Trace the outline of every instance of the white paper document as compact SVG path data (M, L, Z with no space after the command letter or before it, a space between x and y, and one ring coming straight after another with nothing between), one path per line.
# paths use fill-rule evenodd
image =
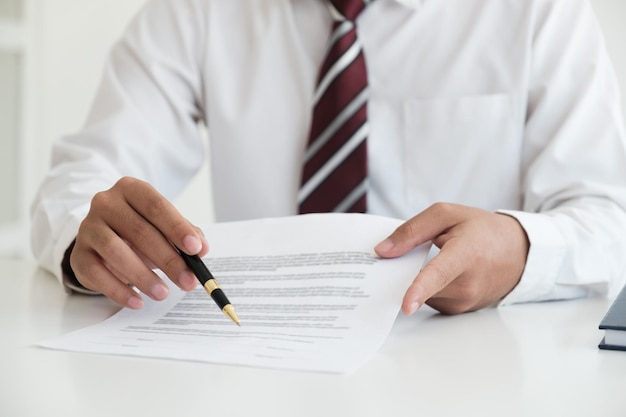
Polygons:
M102 323L41 343L45 347L71 351L162 358L285 369L343 373L354 371L376 353L388 335L399 310L403 294L426 260L428 245L420 246L405 256L395 259L380 259L372 249L402 222L398 220L364 214L312 214L298 216L213 224L204 228L211 250L204 260L237 310L242 327L235 326L218 308L201 286L186 294L169 281L170 293L166 301L156 302L144 296L145 306L140 310L125 309Z

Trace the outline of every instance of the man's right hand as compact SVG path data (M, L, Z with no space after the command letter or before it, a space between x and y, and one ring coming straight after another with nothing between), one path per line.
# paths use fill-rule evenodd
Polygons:
M141 295L134 291L133 286L156 301L166 299L169 286L151 269L156 267L162 270L172 282L185 291L190 291L196 287L197 280L188 268L174 246L179 248L188 254L204 256L208 251L208 244L201 230L188 222L168 200L147 183L130 177L123 177L109 190L97 193L92 199L90 211L80 226L70 258L70 265L79 283L87 288L101 293L123 306L135 309L143 307Z

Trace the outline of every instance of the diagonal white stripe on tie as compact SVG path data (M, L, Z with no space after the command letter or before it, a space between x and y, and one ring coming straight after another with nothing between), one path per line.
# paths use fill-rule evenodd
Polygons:
M342 147L300 188L298 195L298 202L300 203L305 200L310 193L322 183L335 168L340 165L343 160L362 142L366 139L369 132L369 124L365 123L358 129Z
M344 109L309 146L305 155L305 162L311 159L342 126L358 111L361 106L367 102L369 95L369 88L366 88L359 93L351 103L347 106Z
M356 40L345 53L333 64L319 84L318 88L316 89L313 101L315 106L334 79L355 60L361 51L361 46Z
M336 212L345 212L357 202L362 196L366 194L369 184L369 178L364 178L362 182L358 186L352 190L350 194L331 211Z

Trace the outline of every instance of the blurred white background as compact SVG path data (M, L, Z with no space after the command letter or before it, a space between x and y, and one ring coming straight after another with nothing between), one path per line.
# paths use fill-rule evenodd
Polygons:
M19 7L20 0L0 0L0 51L19 50L21 57L21 90L17 104L22 114L17 125L19 136L18 176L0 176L0 194L4 205L14 203L19 211L13 227L0 226L0 256L29 257L28 230L28 207L40 182L48 167L50 145L58 136L79 130L85 118L96 89L108 51L144 0L22 0L25 6L21 14L10 11ZM622 87L622 100L626 103L626 23L626 0L591 0L604 31L608 47ZM202 224L212 220L212 214L208 170L206 165L176 203L185 215L194 222ZM0 132L2 144L7 143L0 117ZM2 87L3 74L0 67L0 96L9 86ZM15 196L6 195L6 190L17 189Z

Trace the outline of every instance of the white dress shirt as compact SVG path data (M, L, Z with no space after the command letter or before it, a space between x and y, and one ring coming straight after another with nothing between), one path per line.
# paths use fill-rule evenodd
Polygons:
M371 188L368 195L369 212L407 219L440 200L493 210L502 210L518 219L528 234L531 246L522 280L502 303L579 297L594 293L608 293L621 286L626 268L626 151L618 88L595 17L588 0L375 0L356 22L366 56L371 89L369 155ZM204 142L197 122L208 125L216 218L220 221L295 214L301 166L310 122L315 80L330 31L331 15L322 0L155 0L148 3L113 50L95 103L83 131L58 141L53 152L53 166L33 205L33 250L42 265L61 277L61 256L75 236L95 192L109 188L123 175L147 180L167 197L173 200L203 164Z

